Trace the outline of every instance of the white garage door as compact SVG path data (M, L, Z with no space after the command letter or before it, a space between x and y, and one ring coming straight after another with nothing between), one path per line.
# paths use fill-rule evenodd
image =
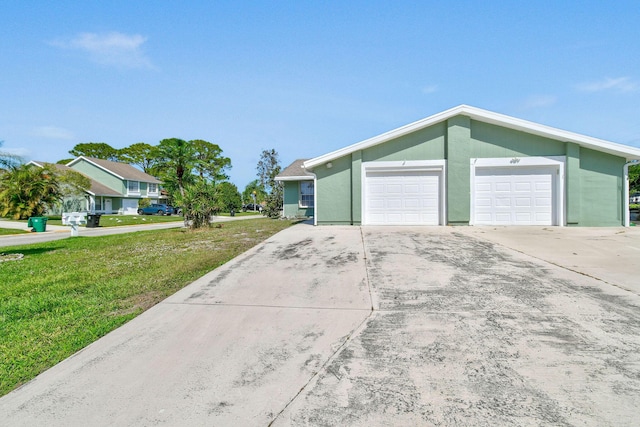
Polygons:
M441 172L437 171L366 171L364 207L365 224L372 225L438 225L440 214L439 192Z
M474 195L474 223L480 225L556 225L556 210L555 195L557 168L551 167L522 167L476 168Z

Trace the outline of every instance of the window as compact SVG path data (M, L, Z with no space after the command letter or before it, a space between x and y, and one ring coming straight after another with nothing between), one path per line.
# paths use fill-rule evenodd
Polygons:
M299 186L300 192L299 203L300 207L306 208L310 208L314 207L314 185L313 181L302 181Z
M128 193L130 194L134 193L138 193L140 192L139 183L138 181L128 181Z
M148 186L148 193L157 194L158 192L158 185L155 183L149 183Z

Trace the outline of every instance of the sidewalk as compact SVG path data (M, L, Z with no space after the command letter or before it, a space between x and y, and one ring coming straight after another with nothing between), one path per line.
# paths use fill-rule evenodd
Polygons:
M32 228L28 227L26 223L24 222L8 220L0 217L0 228L11 229L20 229L28 231ZM46 232L65 230L69 231L69 227L65 226L52 225L48 224L46 226Z

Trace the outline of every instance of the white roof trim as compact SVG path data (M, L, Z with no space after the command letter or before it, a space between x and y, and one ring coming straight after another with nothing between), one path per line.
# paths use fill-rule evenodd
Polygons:
M309 160L303 163L304 169L311 170L315 167L357 151L365 149L414 132L459 115L464 115L472 119L552 139L575 143L581 146L621 157L628 159L626 160L640 159L640 149L563 130L497 113L466 105L461 105L379 135L346 147Z
M104 167L98 164L83 156L79 156L79 157L68 163L67 166L71 167L70 166L78 162L82 159L89 163L106 172L122 180L127 180L127 179Z
M294 181L309 180L313 180L314 178L313 176L305 175L303 176L295 176L277 177L276 176L275 181Z

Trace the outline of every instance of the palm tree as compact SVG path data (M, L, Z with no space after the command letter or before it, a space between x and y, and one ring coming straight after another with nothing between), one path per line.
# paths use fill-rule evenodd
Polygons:
M62 200L62 194L58 180L55 173L51 167L47 166L41 168L33 165L20 165L0 172L0 216L9 216L15 219L26 219L32 216L42 216L47 209Z
M184 187L191 177L191 174L195 164L194 151L193 146L186 141L176 138L163 139L158 146L159 159L157 167L162 171L162 177L165 184L170 186L174 182L182 197L184 197Z

